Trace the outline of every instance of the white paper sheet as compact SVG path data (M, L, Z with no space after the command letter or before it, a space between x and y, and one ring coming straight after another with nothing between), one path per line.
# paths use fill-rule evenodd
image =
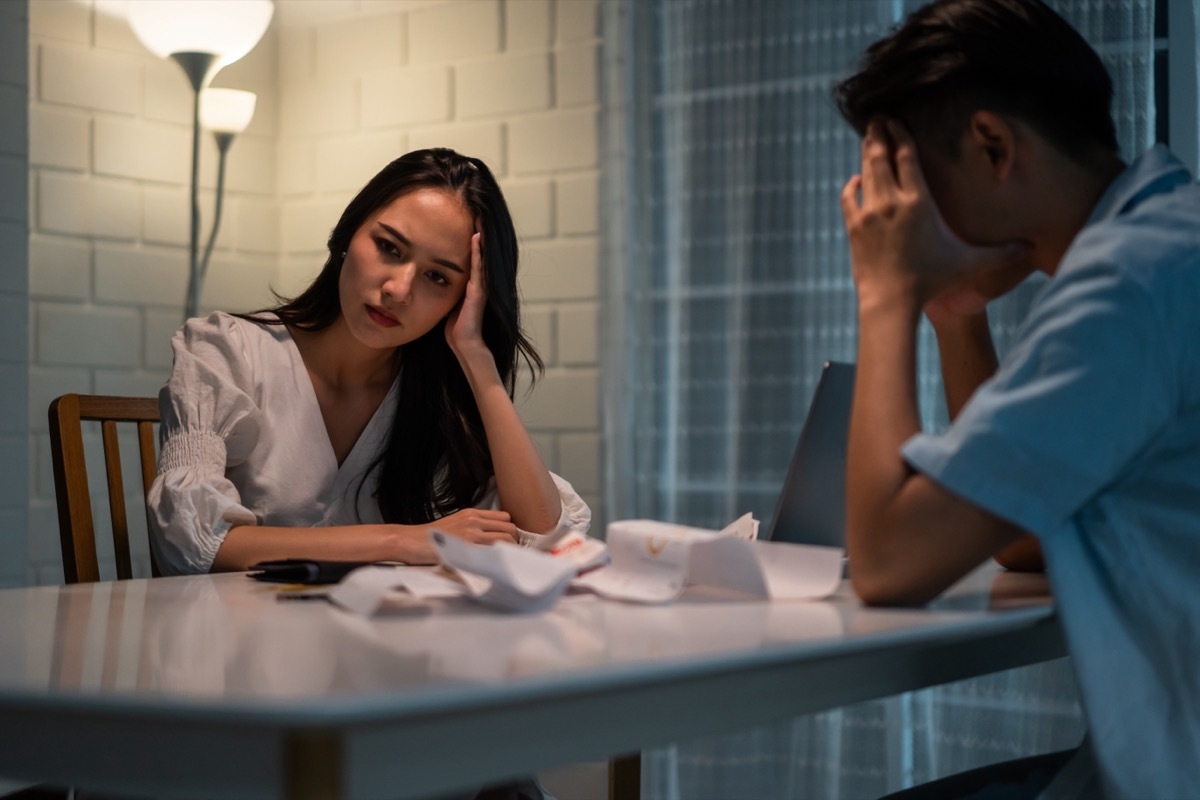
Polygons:
M331 600L342 607L363 615L372 614L390 597L402 596L416 601L461 595L506 611L528 612L549 609L572 586L608 598L638 603L663 604L678 598L689 586L710 588L735 596L765 599L817 599L830 595L841 582L842 550L834 548L757 541L758 522L748 513L719 532L649 520L627 520L609 524L606 543L573 533L543 539L531 548L511 544L477 545L436 530L430 533L441 563L452 577L443 577L424 567L369 567L354 571L328 593Z
M688 585L706 586L762 599L819 599L832 594L840 583L842 572L842 550L837 548L756 541L757 523L746 515L720 532L647 520L631 520L609 523L607 534L611 565L579 577L572 584L612 599L646 603L663 603L676 599ZM754 535L748 532L753 521Z
M458 596L466 596L485 604L511 611L534 611L549 607L566 591L572 577L581 571L598 567L608 563L608 552L603 542L572 531L558 536L531 537L533 546L523 547L502 543L490 546L475 545L435 530L430 534L442 566L453 571L453 579L437 574L428 567L366 567L353 571L328 592L329 599L343 608L365 616L375 613L382 605Z
M502 542L491 545L478 545L434 529L431 534L442 564L454 570L463 581L468 595L482 603L511 611L533 611L549 607L565 592L571 580L579 571L574 559L556 557L547 552Z
M575 564L577 571L581 572L605 565L609 562L608 550L604 542L573 530L569 530L560 535L548 535L535 538L532 545L534 550L546 552L556 557L569 560Z
M391 594L400 591L407 592L413 599L422 600L460 596L466 591L464 586L447 578L437 575L432 569L424 567L385 567L367 566L352 571L327 592L329 600L346 609L365 616L373 615Z

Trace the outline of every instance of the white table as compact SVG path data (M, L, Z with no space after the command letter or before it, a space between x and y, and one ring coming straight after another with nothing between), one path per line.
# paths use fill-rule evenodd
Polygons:
M845 588L832 601L764 603L697 597L657 608L569 596L550 612L526 616L503 615L460 600L363 619L320 601L278 601L272 588L236 574L0 590L0 776L167 797L403 798L453 790L537 770L744 727L1061 656L1066 649L1042 583L984 569L965 581L934 608L917 610L864 609ZM988 607L993 578L1011 582L1020 599Z

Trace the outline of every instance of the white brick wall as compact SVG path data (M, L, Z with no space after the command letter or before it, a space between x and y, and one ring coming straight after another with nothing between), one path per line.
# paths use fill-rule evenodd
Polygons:
M93 173L120 178L178 184L184 184L190 179L190 165L188 159L177 157L181 153L190 153L191 131L176 125L156 124L135 118L101 117L94 120Z
M548 109L551 101L551 67L549 54L540 52L528 52L463 63L455 71L455 94L456 108L461 118L488 117L518 112Z
M475 57L499 52L501 47L501 3L497 0L451 0L411 11L408 25L409 61L414 64L436 61L452 61L467 55Z
M363 3L363 9L340 3L282 2L279 47L285 124L280 129L281 248L287 252L286 280L297 286L321 265L325 235L351 194L391 156L422 147L449 146L487 161L504 188L522 244L521 286L526 325L548 367L545 378L529 397L518 396L520 407L548 464L577 484L593 506L598 530L602 531L597 335L598 264L597 183L598 168L597 5L593 0L431 0L421 3ZM332 58L355 42L378 50L398 30L404 33L406 46L360 59ZM318 90L330 98L325 118L318 118L310 99ZM328 120L334 106L341 119Z
M417 149L438 146L449 147L484 160L492 170L499 177L504 175L507 161L504 141L505 135L505 125L500 122L489 121L481 123L448 123L443 125L411 128L409 135L409 149Z
M187 272L179 267L176 249L142 248L98 242L94 250L94 283L95 299L100 303L118 305L172 305L186 292Z
M347 201L384 163L410 149L446 145L486 160L506 191L523 247L521 283L527 327L548 366L545 381L519 403L547 463L572 481L592 504L598 530L602 531L597 353L597 9L594 0L279 0L268 35L249 56L218 74L215 84L258 92L255 120L230 150L223 221L201 305L235 310L270 304L270 286L286 293L300 291L324 261L325 239ZM180 321L189 228L190 92L179 68L146 53L123 22L98 10L103 4L29 0L28 58L29 167L10 165L9 142L24 129L0 114L0 182L28 177L30 206L0 207L0 242L13 237L30 250L29 275L0 277L0 290L29 298L32 364L17 368L27 379L27 409L36 473L48 477L45 410L51 398L66 391L153 394L170 370L169 340ZM29 483L29 538L13 563L15 580L59 580L52 483L44 479ZM216 150L206 134L201 152L202 235L211 223ZM0 107L25 96L24 81L12 88L0 75ZM0 18L24 4L3 0ZM4 213L22 213L16 227L7 228ZM0 347L0 373L5 359L13 347ZM26 213L33 231L24 237Z
M90 164L90 121L87 115L74 110L36 105L30 109L29 127L30 163L35 166L57 167L65 170L86 171Z
M556 210L560 234L565 236L586 235L594 235L598 233L598 172L588 171L571 176L563 177L557 181Z
M441 123L451 119L453 94L451 87L452 71L446 65L422 65L364 74L362 79L363 126L368 129L379 128L398 128L418 124Z
M556 29L556 42L561 43L578 43L584 41L597 42L600 34L598 25L599 19L598 0L560 0L556 5L555 13Z
M105 4L28 0L28 20L21 19L22 39L28 46L22 108L28 107L29 163L20 170L29 190L0 192L0 197L27 197L29 267L19 291L31 325L27 335L23 419L28 421L26 451L34 454L36 467L48 475L46 408L52 398L67 391L130 394L156 394L170 369L169 337L180 322L187 275L192 94L178 66L155 58L134 38L125 21L104 13ZM279 53L271 31L255 51L217 76L215 84L250 89L260 94L253 124L231 147L223 220L202 301L234 310L268 302L267 286L278 277L280 224L277 163L280 94L277 89ZM28 486L29 534L19 559L2 558L4 564L17 565L20 581L61 580L52 483L35 479ZM217 154L211 135L205 133L201 143L202 244L212 220ZM26 3L3 1L0 16ZM5 125L0 124L0 144L8 140ZM0 183L7 179L0 151Z
M598 165L598 123L596 109L574 109L530 115L513 120L510 128L512 167L515 172L528 173L593 169Z
M142 84L140 66L135 56L110 53L91 48L62 45L58 43L45 42L38 47L36 94L30 93L39 102L82 109L111 112L128 115L137 115L141 109L140 89ZM31 0L35 5L46 0Z
M351 73L364 74L395 68L407 62L406 16L397 14L383 17L356 18L316 27L316 69L319 74Z
M527 243L524 249L521 280L522 293L527 301L555 301L593 299L598 296L598 258L595 243L591 238L580 237L572 239L558 239Z
M141 228L141 190L132 182L95 178L84 174L35 169L30 178L36 200L34 207L34 231L93 238L136 240Z
M363 134L345 137L333 137L317 142L315 154L315 185L321 192L345 192L350 197L369 180L383 164L387 163L404 150L406 137L401 131L389 130L382 133ZM336 220L330 220L326 225L330 229Z
M137 342L140 334L140 314L135 308L104 308L43 302L36 305L37 330L35 356L38 363L53 366L92 366L137 368L140 364L140 350L129 345Z
M504 5L505 27L505 49L510 52L517 52L525 50L545 50L553 44L553 19L554 3L550 0L510 0Z
M554 204L554 184L552 180L544 178L535 179L514 179L503 181L502 187L519 236L524 241L549 238L554 234L555 209Z
M183 185L165 187L146 186L142 192L142 239L145 244L187 247L189 240L190 199L187 187ZM204 207L212 207L209 203Z

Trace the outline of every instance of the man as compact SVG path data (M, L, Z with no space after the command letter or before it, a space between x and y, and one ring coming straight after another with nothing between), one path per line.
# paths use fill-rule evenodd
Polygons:
M1039 0L941 0L915 12L892 34L869 48L859 72L836 88L841 112L862 135L862 172L847 183L842 199L858 296L860 339L848 458L848 551L854 588L868 604L925 603L980 563L1035 536L1045 557L1089 724L1089 739L1046 791L1065 791L1074 780L1081 796L1200 798L1200 187L1164 147L1155 148L1127 167L1119 158L1110 112L1111 82L1097 56L1074 30ZM915 380L917 322L924 311L936 329L953 425L941 436L920 433ZM1003 361L997 364L986 325L985 301L1012 288L1036 268L1050 276Z

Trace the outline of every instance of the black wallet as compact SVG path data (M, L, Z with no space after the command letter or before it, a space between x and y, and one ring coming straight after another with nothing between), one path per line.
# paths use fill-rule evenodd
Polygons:
M367 561L337 561L292 558L259 562L250 567L249 577L260 581L303 584L329 584L336 583L352 570L360 567L380 563Z

